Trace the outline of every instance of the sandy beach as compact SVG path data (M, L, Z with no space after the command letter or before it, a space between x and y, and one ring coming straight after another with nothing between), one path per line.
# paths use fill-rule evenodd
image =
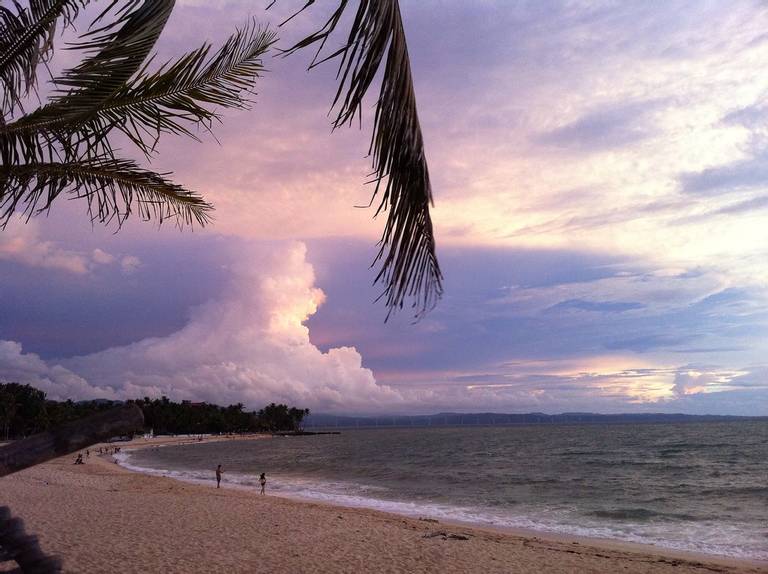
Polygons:
M250 491L183 483L172 479L136 474L92 453L87 465L73 465L69 456L2 479L0 502L26 521L28 531L38 535L46 552L63 557L65 572L179 572L269 572L273 573L346 572L552 572L702 573L723 572L755 573L768 571L768 565L708 557L677 554L650 547L529 534L498 532L455 524L413 519L371 510L353 509L260 495Z

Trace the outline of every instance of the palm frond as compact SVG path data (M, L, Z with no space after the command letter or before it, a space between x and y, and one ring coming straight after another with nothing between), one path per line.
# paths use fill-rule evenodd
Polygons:
M103 95L111 95L121 88L141 67L149 55L166 24L175 4L175 0L130 0L117 11L117 18L108 24L99 28L91 28L73 48L85 51L87 55L80 64L64 72L54 83L67 89L62 91L65 98L71 98L76 94L85 92ZM107 14L118 2L114 0L96 20L96 23Z
M50 103L0 128L0 152L4 163L32 163L52 160L52 156L42 157L41 152L56 150L60 145L67 158L81 156L80 146L84 146L86 154L96 157L110 152L107 134L112 126L88 121L93 119L99 108L126 84L142 67L163 29L174 6L175 0L129 0L119 10L115 20L99 28L92 27L77 46L88 54L79 65L67 71L54 81L59 87L60 95L51 99ZM97 22L116 5L114 0L96 20Z
M105 223L115 220L120 225L134 210L142 219L163 221L172 218L180 225L191 225L195 223L203 226L210 221L211 206L198 195L165 178L166 174L160 174L142 169L133 161L106 157L86 159L79 161L0 166L0 227L4 226L15 212L21 212L27 217L49 210L54 200L64 193L75 199L84 199L87 203L89 213L94 220Z
M55 80L61 95L53 98L50 103L8 125L3 133L18 138L17 143L23 145L33 143L27 139L42 135L48 144L52 139L73 148L85 143L89 152L100 156L105 150L102 146L106 144L106 131L79 130L74 128L83 125L98 112L101 106L125 86L128 81L139 71L152 50L172 11L176 0L133 0L119 10L119 17L108 25L88 32L84 37L85 41L77 45L88 54L82 62ZM27 145L28 150L34 149L34 145Z
M254 81L264 70L262 58L276 38L275 32L259 27L254 21L236 31L213 56L209 57L211 46L207 44L171 63L167 63L153 74L141 73L106 102L98 111L92 122L100 125L89 125L87 129L96 130L101 126L112 126L122 131L145 153L152 152L161 133L181 134L198 139L190 128L200 125L209 130L219 115L212 107L235 108L247 108L249 103L247 96L252 93Z
M253 93L253 83L263 70L262 56L275 41L275 33L260 27L253 21L232 35L214 55L210 56L211 47L207 44L171 63L166 63L156 73L148 74L145 68L92 111L72 115L68 113L66 100L53 103L39 111L0 128L0 148L8 147L8 154L15 149L28 152L23 157L23 161L32 162L46 148L38 144L40 133L57 134L76 133L80 136L69 143L74 148L86 138L97 139L103 143L110 130L117 129L123 132L147 155L153 150L161 133L172 133L198 138L190 128L200 124L207 130L219 116L211 107L248 108L247 95Z
M360 0L346 43L339 49L326 56L322 53L327 41L336 29L349 4L348 0L339 0L338 6L321 28L283 52L286 56L313 45L317 47L310 69L329 59L339 58L338 78L339 85L331 107L338 110L334 122L334 129L349 124L359 115L364 97L370 88L384 60L384 68L376 109L370 149L375 187L372 202L380 195L380 202L375 215L388 210L387 220L374 264L381 266L374 282L381 282L385 288L382 294L390 311L403 307L405 299L412 298L417 318L431 309L442 294L442 275L436 255L433 229L429 211L432 200L431 187L422 134L417 113L416 101L405 34L398 0ZM286 22L311 6L315 0L308 1Z
M87 4L89 0L30 0L28 7L23 7L14 0L13 5L15 10L0 5L0 81L3 97L0 107L3 114L11 112L36 85L36 72L39 62L48 58L53 49L53 38L57 21L62 18L64 27L70 25L82 7Z

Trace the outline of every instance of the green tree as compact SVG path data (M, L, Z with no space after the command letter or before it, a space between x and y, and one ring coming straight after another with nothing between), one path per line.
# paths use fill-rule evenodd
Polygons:
M5 441L9 440L10 436L10 430L16 414L17 405L14 394L6 390L0 390L0 429L2 429L2 436Z
M198 128L210 130L219 115L211 108L244 108L256 78L262 73L262 57L275 41L275 34L251 23L238 30L215 52L207 44L150 73L151 52L174 7L174 0L110 0L79 39L84 61L52 80L56 90L46 104L27 112L26 108L36 91L39 65L52 55L56 30L72 25L91 0L30 0L26 8L16 1L0 7L0 84L2 91L0 130L0 226L16 212L29 217L48 210L62 194L85 201L92 220L122 223L131 213L161 222L169 218L181 225L208 224L212 206L199 195L132 160L116 156L111 138L116 132L126 137L143 153L150 157L163 133L194 137ZM284 52L289 55L309 46L320 46L311 68L326 60L338 58L340 83L332 105L338 110L333 128L353 123L382 63L384 67L376 109L370 149L373 165L373 201L379 196L377 213L389 211L376 260L380 268L375 280L385 286L382 295L391 313L411 297L417 316L433 306L442 291L441 279L429 210L432 199L430 180L419 121L402 18L397 0L360 0L345 44L327 57L320 54L350 5L342 0L323 27ZM300 13L315 3L301 0Z
M5 440L19 436L26 436L46 429L49 423L45 393L27 384L21 384L20 383L0 383L0 424Z
M304 409L300 409L295 407L291 407L288 412L290 418L292 423L292 430L299 431L303 431L303 422L306 416L310 415L310 409L306 408Z
M302 409L281 404L270 403L269 405L260 410L257 414L257 424L260 429L271 431L301 431L304 418L309 415L310 409Z

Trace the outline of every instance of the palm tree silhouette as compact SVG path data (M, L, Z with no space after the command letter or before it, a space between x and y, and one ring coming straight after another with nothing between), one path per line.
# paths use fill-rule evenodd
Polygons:
M276 34L251 22L234 32L216 52L208 43L150 73L151 52L174 7L174 0L110 0L76 44L85 53L82 62L52 80L56 89L45 104L27 113L24 106L37 89L38 67L52 55L57 26L69 27L91 0L30 0L28 6L0 7L0 83L2 87L0 135L0 227L16 213L28 218L47 210L62 195L86 201L91 220L121 225L133 212L145 220L173 220L180 226L210 223L212 206L202 196L168 179L170 174L146 170L135 161L117 156L109 139L116 131L129 139L147 158L153 154L161 134L170 134L196 138L196 129L210 130L219 117L212 107L247 108L255 81L263 71L262 58L276 40ZM380 199L375 215L387 210L387 219L374 263L379 267L375 282L384 285L383 298L390 313L410 298L417 317L433 307L442 292L442 276L437 259L429 208L433 199L398 0L360 0L348 37L343 47L325 56L323 49L350 5L342 0L323 27L285 51L284 56L314 45L318 48L310 69L328 60L339 59L339 86L331 107L337 110L334 129L353 122L380 66L384 65L371 142L373 200ZM303 6L281 26L314 4L314 0L303 2Z

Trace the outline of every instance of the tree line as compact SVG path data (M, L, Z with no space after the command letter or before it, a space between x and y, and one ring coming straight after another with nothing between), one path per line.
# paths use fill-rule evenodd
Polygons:
M304 420L311 410L272 403L257 411L246 411L242 403L225 406L189 401L175 402L164 396L158 399L145 398L125 401L136 404L142 409L145 420L145 430L160 434L198 434L221 433L301 431ZM81 418L113 407L122 402L105 400L79 401L58 401L47 399L46 394L28 384L0 383L0 441L19 438L47 430L63 423Z

